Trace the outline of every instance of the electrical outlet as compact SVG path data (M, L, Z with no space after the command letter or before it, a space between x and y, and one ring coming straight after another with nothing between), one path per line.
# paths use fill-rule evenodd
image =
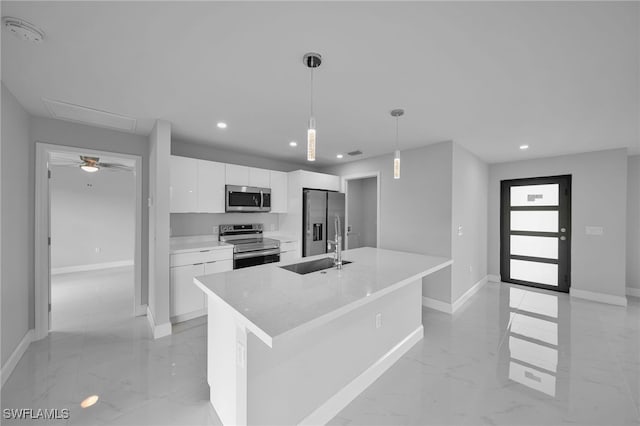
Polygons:
M463 236L463 227L461 224L459 227L458 225L458 230L457 232L458 236Z
M213 234L218 234L219 232L219 227L217 226L213 226L212 231L213 229Z
M271 223L269 226L270 231L275 231L275 224Z
M377 329L381 328L382 324L382 315L383 314L379 313L377 315L376 313L375 321L376 329Z
M235 343L237 343L236 350L236 362L238 367L243 368L245 367L246 361L246 348L242 343L238 342Z
M101 251L102 250L98 247L95 248L95 253L100 253Z
M473 266L471 265L469 265L469 272L472 273L473 271Z

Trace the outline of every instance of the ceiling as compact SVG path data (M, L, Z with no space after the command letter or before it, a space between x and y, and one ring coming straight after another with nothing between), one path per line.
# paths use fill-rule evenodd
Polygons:
M320 52L325 60L315 74L315 103L319 166L337 163L336 153L362 149L364 158L394 151L395 123L388 113L399 106L407 111L399 121L401 150L449 140L457 141L489 163L623 147L640 153L639 4L635 2L265 2L2 2L2 15L23 18L46 32L45 42L36 46L2 32L2 80L31 115L50 117L42 98L72 103L137 119L136 133L147 135L156 119L170 120L175 138L304 164L306 129L309 113L309 70L301 63L304 52ZM216 128L218 120L229 123L226 130ZM290 140L299 141L296 149L287 146ZM526 152L517 148L523 143L531 146Z

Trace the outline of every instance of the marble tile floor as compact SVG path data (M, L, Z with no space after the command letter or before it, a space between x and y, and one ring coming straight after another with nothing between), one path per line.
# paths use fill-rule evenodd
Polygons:
M567 295L503 284L488 283L453 316L423 308L425 338L331 421L330 425L475 425L640 424L640 299L629 298L629 306L624 308L573 299ZM130 301L124 294L130 287L131 272L123 270L105 275L102 280L121 284L98 289L85 286L98 299L93 306L80 308L82 321L73 321L73 315L54 314L54 330L49 337L31 345L2 390L1 408L70 408L70 419L55 422L3 420L1 424L135 425L219 425L219 420L209 405L206 378L206 326L201 318L175 326L173 336L152 341L145 317L132 318ZM79 408L80 401L92 394L100 395L98 403L86 409Z

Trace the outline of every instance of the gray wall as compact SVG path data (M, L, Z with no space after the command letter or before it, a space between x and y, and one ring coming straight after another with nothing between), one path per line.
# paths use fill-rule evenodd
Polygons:
M145 242L149 240L148 227L148 210L146 201L149 196L149 167L148 138L143 136L63 121L38 117L30 117L30 137L32 141L60 145L91 149L110 152L137 155L142 156L142 195L141 199L142 207L142 248L142 263L141 267L142 275L141 291L142 295L141 303L146 305L148 290L148 246ZM32 156L29 160L29 164L33 164L35 160ZM29 302L31 306L34 302L31 298ZM33 184L29 189L33 192Z
M230 151L211 146L204 145L181 140L172 140L171 147L171 155L175 155L206 160L247 166L289 172L287 171L300 170L318 171L316 168L303 163L299 163L270 159L249 154ZM283 145L283 149L287 149L286 145Z
M349 226L351 226L351 234L349 237L349 248L366 247L376 247L377 229L376 211L377 207L377 180L375 177L367 178L348 181L348 196Z
M453 144L452 228L452 256L454 260L452 267L452 301L455 301L475 284L487 276L487 235L488 183L488 165L473 154L458 144ZM462 235L458 235L458 226L462 226Z
M172 213L170 216L171 236L184 236L207 235L213 234L213 227L223 224L232 224L259 223L264 224L264 231L275 231L279 230L279 214L273 213L219 213L215 214L203 213Z
M1 102L1 196L2 200L1 235L1 303L1 362L3 366L30 328L34 327L34 208L34 147L29 138L29 116L9 90L2 83Z
M380 198L381 209L380 218L380 248L411 252L415 253L451 257L452 183L452 170L453 142L444 142L416 149L402 151L401 179L397 180L393 179L393 154L385 155L325 168L322 172L344 176L370 172L380 172L381 193ZM423 295L448 303L451 303L451 270L450 266L423 280Z
M169 178L171 135L171 126L167 121L157 121L149 138L149 153L150 167L149 171L150 183L149 189L151 204L149 211L149 308L152 314L156 326L170 324L169 315L170 311L169 254L170 236L169 189L170 183Z
M637 155L628 157L628 190L627 231L627 238L626 285L631 288L640 289L640 155Z
M582 290L619 296L625 296L627 181L627 159L626 148L573 155L496 164L490 165L489 180L489 274L500 275L500 180L570 174L572 175L572 288ZM603 226L605 235L599 236L585 235L585 226Z
M71 167L56 166L52 168L52 176L50 180L51 231L51 267L56 268L113 262L134 260L135 232L135 178L131 171L116 171L102 170L97 173L86 173L77 166Z

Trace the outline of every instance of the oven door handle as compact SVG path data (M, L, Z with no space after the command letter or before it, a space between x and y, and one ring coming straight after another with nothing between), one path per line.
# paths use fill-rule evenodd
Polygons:
M261 209L264 208L264 195L262 190L260 190L260 207Z
M256 252L234 253L234 260L250 258L255 257L259 257L280 254L280 249L273 249L269 250Z

